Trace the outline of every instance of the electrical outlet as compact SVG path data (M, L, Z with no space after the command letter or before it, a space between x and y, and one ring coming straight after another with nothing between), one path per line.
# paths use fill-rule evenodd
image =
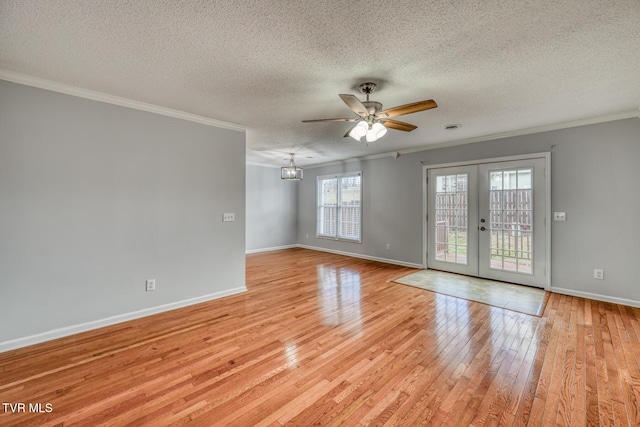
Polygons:
M553 217L555 222L556 221L567 221L566 212L554 212Z
M306 234L306 239L309 239L309 234Z
M604 278L604 270L602 269L594 269L594 279L603 280Z
M149 279L147 280L146 281L146 290L147 292L156 290L156 280L154 279Z
M387 243L386 246L386 250L391 250L391 246L390 243Z
M223 213L223 222L234 222L235 220L235 214L233 213Z

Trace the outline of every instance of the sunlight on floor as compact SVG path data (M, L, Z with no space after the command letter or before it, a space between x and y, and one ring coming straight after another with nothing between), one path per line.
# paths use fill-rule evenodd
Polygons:
M439 293L482 303L528 314L538 315L542 312L545 293L543 289L536 288L522 285L518 285L432 270L422 270L393 281L398 283L417 287Z

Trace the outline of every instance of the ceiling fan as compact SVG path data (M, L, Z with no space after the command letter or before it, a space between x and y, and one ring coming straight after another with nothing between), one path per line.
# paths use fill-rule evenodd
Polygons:
M307 120L301 121L306 123L313 122L357 122L347 132L344 137L350 136L359 141L364 136L367 142L372 142L386 134L387 128L408 132L417 128L417 126L404 122L391 119L391 118L430 109L437 107L436 101L430 100L420 101L391 108L382 110L382 104L378 102L369 100L370 94L374 92L377 86L375 83L367 82L359 85L358 87L361 93L366 95L366 101L362 102L356 96L349 94L340 94L339 96L357 116L353 118L342 118Z

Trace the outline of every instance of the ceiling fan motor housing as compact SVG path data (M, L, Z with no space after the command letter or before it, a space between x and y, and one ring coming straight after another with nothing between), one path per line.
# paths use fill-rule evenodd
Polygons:
M377 86L376 83L371 82L367 82L359 85L358 87L360 92L366 95L367 99L362 102L366 109L369 117L362 117L366 120L372 122L374 118L370 116L373 116L378 112L382 110L382 104L378 102L374 101L369 101L369 95L374 92Z
M363 101L362 103L366 108L368 112L369 115L373 115L382 110L382 104L378 102L374 101Z

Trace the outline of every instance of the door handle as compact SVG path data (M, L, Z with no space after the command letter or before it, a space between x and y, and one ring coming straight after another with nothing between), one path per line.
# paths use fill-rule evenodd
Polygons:
M480 228L481 231L485 231L487 229L483 226L481 227Z

